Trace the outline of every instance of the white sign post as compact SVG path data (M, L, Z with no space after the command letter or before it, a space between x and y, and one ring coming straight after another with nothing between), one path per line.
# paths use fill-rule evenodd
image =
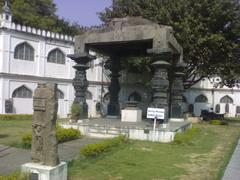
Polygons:
M164 119L165 109L161 108L148 108L147 111L147 118L152 119L154 119L153 135L153 140L152 138L153 143L155 141L156 127L156 120L158 119L162 119L160 120Z

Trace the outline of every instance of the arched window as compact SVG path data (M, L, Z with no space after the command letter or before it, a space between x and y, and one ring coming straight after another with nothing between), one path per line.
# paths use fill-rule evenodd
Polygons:
M136 101L141 102L142 101L142 97L141 96L138 92L135 91L129 95L128 100L129 101Z
M12 96L14 98L32 98L32 91L25 86L24 85L18 88L13 91Z
M86 99L91 100L92 98L92 93L88 91L86 91L86 95L85 93Z
M218 113L220 113L220 104L217 104L215 108L215 112Z
M14 51L14 58L17 59L32 61L34 61L34 51L33 47L26 42L22 43L16 46L16 47Z
M108 93L106 93L103 98L103 102L107 104L110 102L110 94Z
M240 106L237 106L236 109L236 113L239 114L240 114Z
M182 96L182 101L183 103L187 103L187 98L184 96Z
M58 48L53 50L48 54L47 62L55 63L60 64L65 64L65 56L63 52L59 49Z
M191 113L195 112L194 111L194 105L193 104L189 104L188 108L188 112Z
M220 103L232 104L233 103L233 99L227 95L225 96L222 98L221 97Z
M195 99L195 103L207 103L208 101L207 97L201 94L202 95L197 96Z
M229 105L228 102L225 106L225 113L229 113Z
M61 90L57 89L57 99L64 99L64 94Z

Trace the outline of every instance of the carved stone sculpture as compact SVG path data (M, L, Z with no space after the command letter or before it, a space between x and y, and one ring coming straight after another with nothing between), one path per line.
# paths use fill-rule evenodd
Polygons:
M172 85L171 93L172 97L171 104L171 118L183 118L183 108L182 110L183 104L183 90L184 92L183 81L184 73L182 72L185 66L185 64L183 63L179 64L178 64L175 69L174 78Z
M86 102L86 97L85 97L88 86L88 81L86 77L86 70L90 68L88 64L91 60L95 59L95 56L90 55L86 54L72 54L67 56L72 59L77 64L72 67L75 69L76 69L75 76L72 83L75 91L75 102L79 103L80 109L80 115L79 119L84 119L88 118L88 106Z
M56 84L46 83L39 83L37 89L35 90L33 102L33 107L34 111L32 127L32 144L31 155L33 163L39 163L43 165L51 166L55 166L59 164L58 152L57 148L56 129L57 111L58 107L58 103L56 93L57 88Z
M164 122L166 123L168 122L169 114L169 95L170 97L169 88L169 69L171 66L172 54L170 51L162 52L157 52L160 50L156 49L148 52L152 55L152 59L153 61L152 66L154 69L154 75L152 79L151 84L153 92L153 96L152 107L159 108L161 108L165 110Z
M119 100L119 94L120 88L119 79L117 79L121 76L119 73L121 70L120 59L116 57L108 60L105 64L105 68L110 70L111 72L110 76L111 78L111 82L108 89L109 89L110 97L110 101L108 105L108 115L111 116L119 116L120 112Z

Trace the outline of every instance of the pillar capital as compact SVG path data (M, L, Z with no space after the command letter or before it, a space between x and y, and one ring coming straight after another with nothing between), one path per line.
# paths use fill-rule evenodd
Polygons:
M87 53L82 53L80 54L68 54L67 57L68 57L78 64L86 64L92 60L96 59L96 57L91 55Z
M177 63L177 64L175 68L175 72L182 73L183 73L184 70L187 66L187 64L182 62L181 62Z
M166 68L166 69L170 68L171 64L168 62L164 60L159 60L154 62L150 65L152 66L156 69L162 68Z
M171 63L173 58L174 54L172 50L173 49L167 48L156 48L154 49L148 49L147 52L152 58L154 61L159 60L167 61Z

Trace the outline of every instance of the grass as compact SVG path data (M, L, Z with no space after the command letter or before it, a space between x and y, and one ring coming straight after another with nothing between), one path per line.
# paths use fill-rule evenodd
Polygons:
M0 144L1 144L14 147L21 148L23 147L21 142L22 140L22 136L27 132L31 132L31 128L32 122L31 120L0 120ZM57 121L60 122L66 121L64 120L66 119L61 119Z
M227 122L234 123L240 123L240 117L229 117L224 119L228 120L227 121Z
M136 179L140 180L157 179L167 179L165 180L182 179L207 180L220 179L235 147L240 133L240 126L215 126L203 123L195 125L193 126L198 130L191 134L191 139L184 137L180 137L183 141L187 140L188 143L176 143L167 144L138 141L132 141L119 147L115 148L111 151L95 158L85 158L80 156L78 159L70 163L69 168L69 179L74 180L85 179L83 180L126 179ZM31 121L27 120L10 120L6 121L0 121L0 144L4 144L10 146L21 147L21 139L23 134L28 131L31 131Z
M21 141L22 137L22 135L29 131L29 132L31 131L31 127L32 121L30 120L7 120L5 121L1 120L0 123L0 144L3 144L9 146L18 147L18 148L22 147Z
M168 180L181 179L207 180L220 179L222 175L235 146L240 133L240 127L222 126L214 126L206 124L199 124L194 127L199 129L192 137L191 143L175 143L167 144L138 141L132 141L131 143L122 145L120 148L116 148L112 151L96 158L85 158L81 157L70 164L69 171L69 178L72 180L78 179L91 180L99 179L103 180L112 179L124 179L128 180L135 179L141 180L156 179L164 179Z

